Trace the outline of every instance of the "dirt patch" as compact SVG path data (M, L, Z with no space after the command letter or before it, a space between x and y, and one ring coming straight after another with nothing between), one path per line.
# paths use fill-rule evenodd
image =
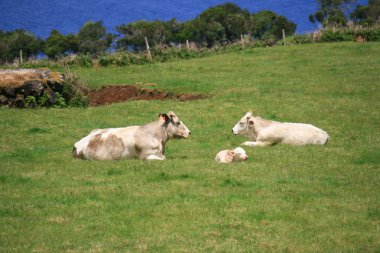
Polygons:
M193 100L206 98L206 96L198 94L175 94L167 92L154 89L147 89L141 88L131 85L114 85L103 87L97 90L89 90L85 91L85 95L88 97L90 106L97 106L126 101L131 100L159 100L174 99L178 100L183 101Z

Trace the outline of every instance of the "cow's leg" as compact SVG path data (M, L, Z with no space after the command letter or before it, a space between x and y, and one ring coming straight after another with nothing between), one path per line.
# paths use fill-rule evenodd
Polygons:
M165 160L166 159L164 155L160 156L154 155L150 155L145 159L150 160Z
M247 141L241 144L242 145L243 145L251 147L260 147L269 146L273 144L269 142L254 141L256 142L252 141Z

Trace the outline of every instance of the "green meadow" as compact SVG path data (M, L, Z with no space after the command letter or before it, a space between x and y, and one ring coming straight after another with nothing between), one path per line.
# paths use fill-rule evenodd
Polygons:
M380 43L332 43L249 49L224 53L195 59L117 68L76 68L72 69L88 87L95 88L115 84L154 83L158 85L146 87L178 93L196 93L207 95L206 99L190 101L131 101L98 107L59 109L18 109L0 108L0 252L380 252ZM158 113L174 111L193 133L187 140L170 140L166 146L165 161L124 160L120 161L85 161L71 158L72 145L95 128L119 127L144 124L156 120ZM327 131L331 137L327 145L296 147L283 145L261 148L244 147L249 157L248 162L222 165L213 161L218 151L239 146L246 138L232 135L231 129L248 110L264 118L281 121L310 123Z

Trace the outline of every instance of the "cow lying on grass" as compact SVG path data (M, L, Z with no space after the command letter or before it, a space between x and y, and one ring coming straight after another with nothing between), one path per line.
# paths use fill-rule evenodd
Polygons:
M245 150L240 147L238 147L232 150L223 150L218 153L215 158L215 161L219 163L225 163L238 162L245 161L249 158L248 157L245 151Z
M92 160L113 160L133 158L153 160L165 160L164 151L166 142L171 138L188 138L191 132L173 112L165 114L160 114L158 120L142 126L131 126L123 128L95 129L90 134L74 144L73 151L73 157Z
M262 119L261 117L254 117L250 111L233 127L232 131L236 135L241 135L249 138L254 141L247 141L241 144L243 145L250 146L263 146L274 145L280 143L294 145L303 145L312 144L323 145L327 143L329 136L325 131L310 124L298 123L286 123Z

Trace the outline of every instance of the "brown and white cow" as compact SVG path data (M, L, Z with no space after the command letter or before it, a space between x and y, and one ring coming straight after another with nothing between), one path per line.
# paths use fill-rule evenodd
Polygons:
M329 136L325 131L310 124L298 123L292 123L280 122L263 119L260 117L254 117L250 111L241 118L237 124L233 127L232 132L236 135L241 135L253 140L242 143L242 145L251 146L263 146L274 145L280 143L294 145L305 145L310 144L323 145L327 143Z
M171 138L188 138L191 132L176 115L173 111L166 114L160 114L158 120L142 126L132 126L121 128L95 129L91 133L74 144L73 151L73 157L92 160L110 160L129 159L133 158L153 160L165 160L164 152L166 142Z

